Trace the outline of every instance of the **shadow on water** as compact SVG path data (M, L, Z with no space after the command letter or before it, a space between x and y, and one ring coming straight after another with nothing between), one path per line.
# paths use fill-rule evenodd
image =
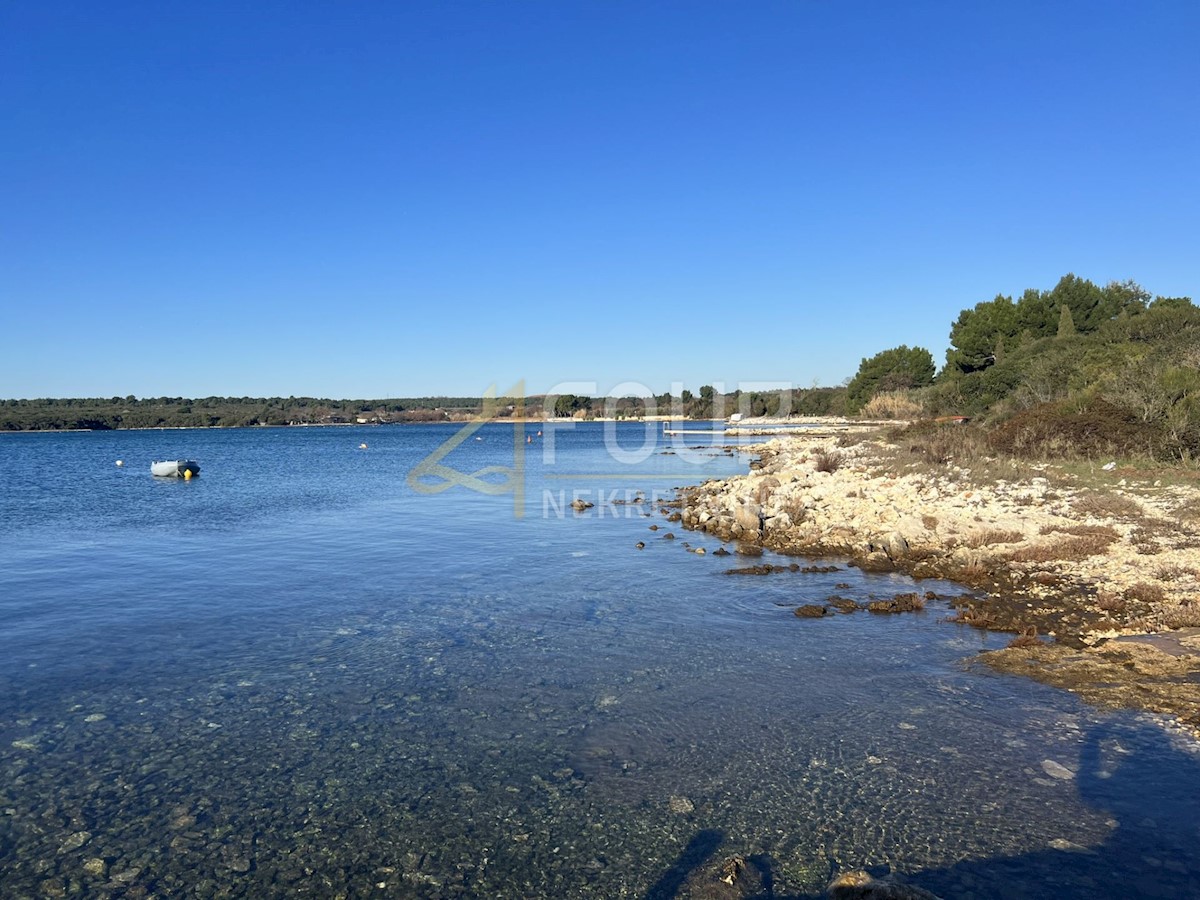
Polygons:
M708 863L725 839L724 833L716 829L707 829L698 832L681 852L675 863L664 873L645 895L645 900L669 900L678 896L679 892L693 872L698 871Z
M1100 846L1077 847L1064 840L1047 849L1013 856L965 860L949 867L899 875L895 880L945 898L1055 898L1059 900L1104 900L1133 897L1162 898L1200 897L1200 752L1173 744L1170 736L1156 731L1148 737L1146 727L1112 723L1090 729L1082 744L1075 780L1080 799L1099 813L1108 815L1112 831ZM782 883L778 892L773 883L781 880L767 855L742 860L752 877L729 883L727 862L737 849L731 845L718 854L725 835L714 829L699 832L672 867L645 896L645 900L735 900L814 900L823 893L796 892ZM909 893L850 893L844 897L909 897ZM863 866L876 877L887 874L887 867L869 866Z

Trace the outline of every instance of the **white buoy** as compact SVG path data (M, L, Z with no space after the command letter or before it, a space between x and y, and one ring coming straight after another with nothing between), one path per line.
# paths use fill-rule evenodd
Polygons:
M114 464L118 467L123 467L124 463L123 460L119 459Z
M363 442L364 443L360 443L359 448L360 449L367 449L368 447L367 443Z

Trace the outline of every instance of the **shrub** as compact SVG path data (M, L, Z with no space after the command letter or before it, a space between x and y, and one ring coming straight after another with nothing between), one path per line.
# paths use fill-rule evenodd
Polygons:
M1160 456L1164 448L1164 434L1158 426L1141 421L1130 411L1101 400L1094 400L1077 411L1064 403L1040 404L1017 414L991 432L987 443L995 451L1019 457L1065 458L1088 458L1143 455Z
M1135 500L1116 493L1103 493L1092 492L1079 495L1071 503L1073 512L1079 515L1100 518L1132 518L1141 516L1143 512L1141 505Z
M837 450L831 449L823 449L816 451L813 455L813 459L816 471L831 473L837 471L843 464L845 460L844 454Z
M952 461L961 464L970 464L987 453L985 434L978 428L972 425L948 424L927 420L894 430L889 434L889 438L915 456L937 465L945 465Z
M1066 537L1047 543L1018 548L1010 557L1013 562L1030 562L1041 563L1061 561L1078 561L1104 552L1116 539L1115 533L1111 536L1097 533L1091 535Z
M1164 611L1162 617L1163 624L1170 628L1183 628L1200 627L1200 604L1186 601Z
M1165 590L1159 585L1147 582L1139 582L1125 591L1126 598L1147 603L1161 603L1166 599Z

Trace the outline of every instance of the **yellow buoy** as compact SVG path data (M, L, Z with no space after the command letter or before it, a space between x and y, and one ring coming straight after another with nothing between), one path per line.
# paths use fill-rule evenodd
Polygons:
M184 473L184 480L189 480L192 478L193 474L190 469L186 469Z

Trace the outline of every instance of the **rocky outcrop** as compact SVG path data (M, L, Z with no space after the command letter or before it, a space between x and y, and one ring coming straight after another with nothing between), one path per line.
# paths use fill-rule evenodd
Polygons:
M747 475L714 481L683 490L672 509L684 527L736 543L738 554L761 553L763 547L783 554L842 557L861 569L949 579L971 587L971 592L950 600L956 623L1017 634L1013 648L996 657L1013 669L1050 682L1071 676L1021 662L1051 644L1064 648L1060 665L1085 671L1108 641L1200 625L1200 497L1196 487L1149 480L1135 486L1120 478L1120 469L1100 476L1113 482L1074 487L1069 474L1055 475L1045 464L1009 464L987 459L991 473L975 473L951 461L923 466L879 440L837 446L829 439L793 435L751 448L759 455ZM1176 696L1164 689L1142 699L1128 691L1113 703L1173 713L1200 730L1200 708L1191 694ZM864 608L881 615L921 608L922 598L914 594L873 601ZM830 611L852 612L862 605L827 602L797 608L797 616L817 618ZM730 570L730 574L769 574L793 566L763 565Z

